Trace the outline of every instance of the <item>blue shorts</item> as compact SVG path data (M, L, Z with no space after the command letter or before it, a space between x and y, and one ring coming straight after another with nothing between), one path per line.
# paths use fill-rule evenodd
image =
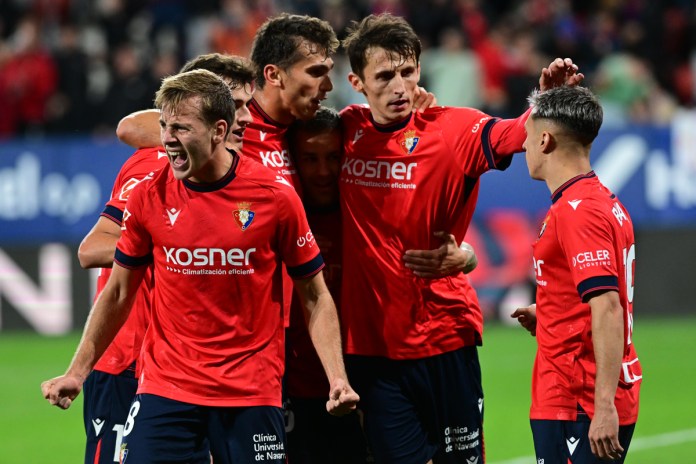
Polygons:
M588 437L589 428L591 421L584 411L580 410L576 421L544 420L530 420L537 462L544 463L593 464L604 464L611 463L620 464L624 462L632 437L635 428L635 424L619 426L619 442L624 450L621 459L608 461L597 458L592 452Z
M342 417L331 416L326 409L326 399L320 398L291 398L286 403L286 412L287 422L286 427L288 446L288 459L291 464L366 464L368 455L366 443L357 413L352 413Z
M196 464L209 464L211 455L215 464L249 463L260 462L276 464L286 464L284 419L282 408L267 406L241 407L213 407L193 405L149 394L140 394L135 397L125 424L121 464L179 463Z
M134 370L129 368L119 375L114 375L99 371L93 371L87 378L83 386L83 414L86 436L85 464L107 464L118 462L124 427L129 410L137 389L138 383L134 375Z
M361 398L359 408L364 412L364 426L368 444L376 463L422 464L432 459L435 464L471 462L483 462L484 451L482 430L483 418L483 394L481 384L481 374L476 346L470 346L436 356L415 360L391 360L384 358L349 355L346 359L350 382Z

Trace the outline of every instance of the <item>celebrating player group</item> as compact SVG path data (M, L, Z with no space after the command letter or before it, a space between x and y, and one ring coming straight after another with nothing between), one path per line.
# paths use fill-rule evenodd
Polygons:
M616 196L602 185L589 164L590 149L602 123L602 108L571 59L557 58L540 71L539 88L530 90L529 109L515 119L499 119L472 108L438 107L434 96L419 86L421 43L409 23L391 14L372 15L352 24L341 44L328 22L308 16L283 14L268 19L256 34L250 59L218 54L200 55L164 81L155 96L155 108L125 116L116 132L121 140L137 149L117 175L109 202L80 246L79 259L84 268L100 268L97 294L77 350L64 375L42 382L43 397L65 410L84 388L85 463L356 463L484 463L484 400L478 354L483 338L483 316L467 274L476 268L476 253L464 240L479 194L479 177L489 170L506 170L514 154L524 151L531 178L547 182L552 203L533 246L537 301L511 314L538 340L532 382L531 425L538 462L553 463L624 462L636 421L642 371L632 342L635 247L631 218ZM332 89L333 56L340 44L350 60L349 82L368 102L336 111L321 104Z

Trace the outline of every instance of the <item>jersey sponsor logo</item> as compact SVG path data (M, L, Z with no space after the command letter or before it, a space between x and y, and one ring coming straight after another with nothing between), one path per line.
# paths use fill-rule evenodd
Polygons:
M183 248L177 248L162 246L166 259L166 263L183 267L192 266L196 267L205 266L225 266L240 267L249 265L252 253L256 252L256 248L243 249L237 248L232 248L227 250L219 248L197 248L193 249Z
M119 200L126 202L128 198L136 185L142 181L152 179L154 175L154 170L141 179L134 178L130 178L129 180L124 183L119 194Z
M542 224L538 237L540 239L544 233L548 223L550 219L550 215L547 215Z
M472 133L477 133L479 129L480 129L483 124L484 126L486 122L492 118L490 117L482 117L478 122L473 125L472 129Z
M127 228L127 223L126 225L127 220L133 215L126 209L128 208L125 208L123 214L121 226L121 230L125 231Z
M413 172L417 165L415 162L407 164L399 161L395 162L372 160L365 161L365 160L353 158L346 158L342 166L342 171L352 176L370 179L382 179L411 180L413 176Z
M167 154L166 152L160 151L158 149L157 154L157 158L160 159L167 156Z
M616 218L619 223L620 226L623 226L623 220L628 221L628 219L626 215L618 203L614 203L612 210L612 212Z
M174 208L170 208L172 209L165 210L168 216L171 226L174 226L177 219L181 211L181 210L178 211Z
M577 267L580 269L584 269L588 267L601 266L607 266L611 264L611 260L609 251L604 249L596 250L581 252L572 258L573 267Z
M301 248L305 246L307 244L310 249L315 243L315 238L312 232L310 231L303 236L300 236L297 241L297 246Z
M416 147L419 141L420 137L417 136L415 130L404 131L404 138L400 142L401 146L407 154L411 154Z
M355 133L352 142L353 146L359 139L363 137L364 133L365 132L361 129L358 129Z
M242 231L244 231L249 227L253 220L255 216L255 212L250 210L251 203L243 202L239 202L237 210L233 211L233 216L235 221Z
M574 209L572 210L577 210L578 205L580 204L582 200L571 200L573 201L568 201L568 204Z
M105 423L105 420L100 418L96 418L98 419L92 419L92 424L94 428L95 434L95 436L99 436L100 433Z
M267 133L263 131L261 131L259 132L260 136L260 140L262 141L266 141L265 140Z
M280 168L293 166L292 162L289 156L287 150L284 149L281 151L276 150L272 151L259 152L260 157L263 164L267 167Z
M580 440L581 439L572 437L565 440L569 451L569 454L572 456L574 453Z
M279 175L276 175L276 181L274 182L280 183L292 188L292 186L288 180L284 177Z

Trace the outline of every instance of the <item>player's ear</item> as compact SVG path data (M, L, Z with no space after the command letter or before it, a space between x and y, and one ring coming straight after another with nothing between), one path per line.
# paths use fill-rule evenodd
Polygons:
M215 122L214 128L213 135L212 133L213 140L216 144L223 143L226 141L227 130L228 128L227 122L221 119Z
M543 131L541 138L541 152L547 154L553 151L557 145L557 141L555 137L552 133L547 131Z
M266 83L267 83L273 86L279 87L282 85L282 81L280 69L277 65L269 64L264 67L263 72Z
M356 74L352 72L350 72L348 76L348 80L354 90L357 92L365 94L364 87L361 78Z

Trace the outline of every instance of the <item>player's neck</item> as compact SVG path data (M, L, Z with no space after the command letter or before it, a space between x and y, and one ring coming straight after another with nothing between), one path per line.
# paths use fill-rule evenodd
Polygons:
M219 181L228 175L230 170L234 164L235 156L234 152L228 150L223 146L219 146L210 161L199 169L194 175L188 178L189 181L199 184L212 184Z
M294 122L295 118L288 109L283 107L282 100L278 92L271 88L267 86L262 89L257 89L254 93L254 99L264 113L273 120L281 124L288 125Z
M576 153L554 153L547 168L547 173L545 177L546 184L552 194L561 186L571 179L575 177L589 173L592 169L589 160L589 156Z

